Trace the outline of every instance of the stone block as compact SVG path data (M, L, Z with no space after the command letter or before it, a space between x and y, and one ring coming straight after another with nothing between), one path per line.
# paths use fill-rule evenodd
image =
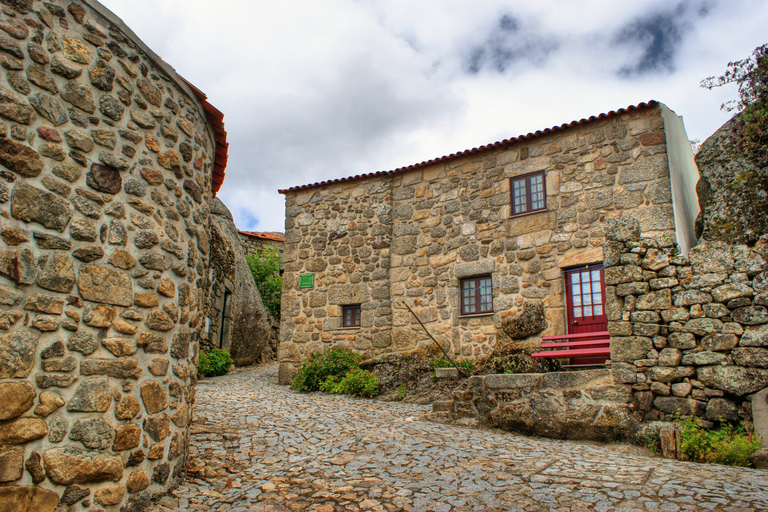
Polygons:
M677 366L680 362L682 358L682 353L679 349L673 348L663 348L659 354L658 359L658 365L661 366L672 367Z
M705 416L706 419L712 421L719 421L724 420L733 422L738 420L738 409L736 403L731 400L723 398L712 398L707 404Z
M713 388L722 390L737 396L742 396L750 394L768 387L768 369L752 368L747 368L736 366L707 366L696 369L697 380L701 381L704 385Z
M637 382L637 367L631 364L616 362L612 362L611 367L612 374L615 382L620 383L627 383L632 384Z
M653 367L649 370L648 375L649 379L654 381L668 383L680 380L686 377L690 377L696 374L696 369L692 367L664 367L656 366L658 367Z
M111 403L112 399L112 395L107 378L102 377L83 379L73 396L69 401L67 405L67 409L72 412L105 412Z
M0 403L4 405L0 410L0 421L3 421L18 417L32 407L36 394L34 388L25 382L2 382L0 385Z
M747 367L768 368L768 349L755 347L739 347L734 349L731 353L733 361L736 365Z
M106 420L99 418L78 418L73 425L69 433L69 439L82 442L85 447L94 450L105 450L111 446L114 438L114 429Z
M653 344L651 338L635 336L630 336L626 337L615 337L611 339L611 362L622 362L633 363L635 360L644 359L649 351L653 349Z
M755 306L747 306L736 309L731 313L734 321L744 325L760 325L768 323L768 308L761 305Z
M639 310L666 310L671 309L672 305L671 296L671 291L668 289L663 289L657 291L645 294L638 297L635 306Z
M704 350L703 351L691 352L682 357L682 364L687 365L700 366L720 364L726 361L728 359L723 353Z
M36 418L29 418L23 417L4 424L2 429L0 429L0 446L7 445L17 445L26 443L44 437L48 432L46 421Z
M630 265L625 265L623 266L609 267L605 269L605 281L606 285L616 285L624 283L637 282L643 281L643 272L641 267Z
M27 377L30 373L34 364L35 356L40 336L28 331L18 329L10 333L0 335L0 373L0 379L13 378L22 378Z
M58 504L59 500L58 494L49 490L36 486L4 486L0 488L0 503L5 511L12 512L54 512Z
M83 299L95 302L120 306L132 306L134 301L132 280L127 273L104 266L93 264L82 264L78 276L78 289Z
M0 449L0 483L12 482L21 478L23 473L23 449L12 447L4 447ZM0 507L4 506L3 505L2 501L0 501Z
M739 343L740 346L745 347L753 347L768 346L768 325L761 325L759 326L749 326L745 328L744 332L741 336Z
M669 414L673 414L703 416L706 411L706 403L692 399L670 396L668 397L657 397L654 401L654 407L660 411Z
M34 187L23 182L19 182L13 189L11 197L11 214L14 218L28 223L34 222L55 231L62 232L71 218L73 211L68 202L53 193Z
M74 447L63 447L46 450L43 455L45 470L50 480L58 484L65 485L76 483L85 483L103 480L109 480L116 481L120 479L123 473L123 463L121 457L102 453L84 450Z

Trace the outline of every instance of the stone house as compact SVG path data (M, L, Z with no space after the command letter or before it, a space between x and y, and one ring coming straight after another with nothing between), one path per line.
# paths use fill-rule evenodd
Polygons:
M280 360L280 381L288 382L303 359L313 352L338 344L357 350L366 358L425 347L432 342L402 302L406 302L442 345L458 357L474 358L490 353L496 345L509 341L503 323L523 313L529 303L543 308L545 320L541 334L563 334L578 329L603 330L607 327L603 247L605 220L630 215L638 220L644 236L673 243L685 254L695 243L694 222L699 210L695 187L698 175L682 120L662 103L652 101L386 172L379 172L299 186L279 191L286 196L286 212Z
M238 230L238 234L244 250L245 254L252 254L255 249L260 249L266 246L276 246L282 255L285 238L284 240L284 234L277 232L253 232Z
M0 255L0 510L52 512L63 509L140 511L151 506L150 497L174 485L185 466L196 375L198 341L205 322L209 291L210 205L224 178L228 152L222 114L141 41L121 20L94 0L1 0L0 11Z

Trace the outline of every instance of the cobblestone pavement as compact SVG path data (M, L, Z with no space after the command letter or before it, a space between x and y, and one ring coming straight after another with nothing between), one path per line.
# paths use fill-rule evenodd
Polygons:
M633 454L631 449L526 437L503 432L442 425L417 419L431 409L427 406L315 394L294 394L289 388L277 385L275 364L201 382L198 386L187 478L163 504L179 510L213 510L234 512L308 510L331 512L339 510L484 511L591 510L715 510L719 511L768 510L768 471L678 462Z

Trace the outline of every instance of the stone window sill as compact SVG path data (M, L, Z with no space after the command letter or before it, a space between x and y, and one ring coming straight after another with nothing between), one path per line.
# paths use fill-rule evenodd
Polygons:
M481 313L465 315L459 315L459 319L464 319L482 317L492 316L496 313L494 312L489 312L485 313Z
M339 330L347 331L354 330L361 330L361 327L359 326L355 326L357 327L340 327L332 330L336 331Z
M550 211L549 208L543 208L545 209L540 209L522 213L516 214L510 213L509 218L508 216L507 220L512 220L528 216L544 213Z

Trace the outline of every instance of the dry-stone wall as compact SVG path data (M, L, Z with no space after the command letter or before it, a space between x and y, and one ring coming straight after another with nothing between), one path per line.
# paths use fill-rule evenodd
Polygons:
M628 222L624 227L611 231L605 253L606 276L612 369L615 382L632 384L634 399L634 414L637 420L671 420L676 413L699 416L703 421L715 422L722 418L732 421L752 419L750 396L768 386L768 244L762 243L752 248L715 241L704 242L693 248L688 257L679 255L673 246L639 238L640 230L637 223Z
M664 121L659 103L613 116L522 139L513 144L399 172L286 191L286 221L280 351L281 382L288 382L300 361L312 352L337 344L359 351L366 358L393 352L408 351L431 344L431 340L400 302L406 300L434 336L452 353L467 359L489 354L494 347L509 340L503 329L504 318L518 314L528 302L545 305L546 319L542 334L565 333L561 269L603 262L604 221L631 211L647 234L675 241L675 227ZM546 173L547 210L520 216L510 216L510 178L543 169ZM493 315L460 316L459 311L459 279L484 274L493 276ZM362 304L360 328L342 328L341 305ZM315 274L313 287L300 287L300 274Z
M0 510L51 511L59 505L84 510L143 510L151 494L171 484L184 466L196 374L193 361L205 302L208 208L213 151L211 132L202 106L170 68L154 57L116 17L94 2L3 0L0 4L0 337Z

